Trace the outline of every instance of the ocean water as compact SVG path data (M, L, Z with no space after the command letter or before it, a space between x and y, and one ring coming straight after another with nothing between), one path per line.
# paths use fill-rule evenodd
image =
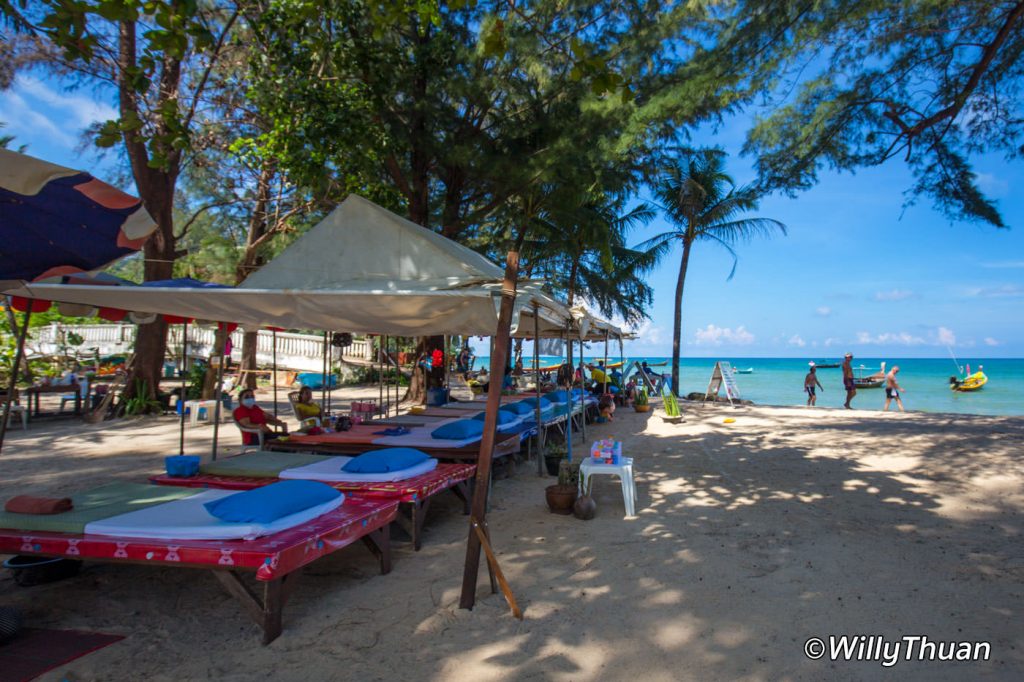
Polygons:
M907 411L941 412L988 415L1024 415L1024 359L983 359L959 358L961 366L969 364L972 372L982 366L989 382L979 391L968 393L953 392L949 387L949 378L958 372L952 358L915 359L855 357L854 368L865 367L857 374L870 375L879 369L881 362L885 361L887 369L899 364L898 382L906 390L901 394ZM742 398L764 405L804 405L806 401L803 384L810 359L721 357L738 369L753 368L752 374L736 374L734 378ZM706 391L716 359L704 358L685 358L680 361L681 394ZM819 389L817 405L824 407L841 407L845 399L841 370L837 367L816 370L824 391ZM859 389L851 405L858 409L881 410L885 399L884 389ZM626 360L666 364L654 367L655 372L670 373L669 357L630 357ZM541 357L542 366L559 362L559 358ZM487 366L488 357L476 359L476 368ZM823 357L814 359L821 362L835 362L839 360ZM600 358L587 355L586 362L595 362ZM618 362L618 357L609 357L609 362ZM894 402L889 410L897 409Z

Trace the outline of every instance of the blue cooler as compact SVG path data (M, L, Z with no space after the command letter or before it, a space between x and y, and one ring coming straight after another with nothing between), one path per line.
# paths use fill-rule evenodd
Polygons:
M197 475L199 471L201 456L180 455L165 457L165 467L168 476L179 477L191 477Z

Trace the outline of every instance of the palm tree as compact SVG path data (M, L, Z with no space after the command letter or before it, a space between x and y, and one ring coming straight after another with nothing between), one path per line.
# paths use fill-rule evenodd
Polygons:
M786 234L786 226L777 220L762 218L740 218L742 214L757 209L759 194L754 186L736 187L734 181L724 170L725 153L716 149L705 149L689 153L667 169L654 183L652 194L674 229L657 235L639 246L658 259L668 254L678 242L682 249L675 295L672 365L672 391L679 396L679 366L681 339L681 311L685 280L692 248L696 241L712 241L725 248L733 258L733 265L728 280L734 276L738 260L734 247L757 236L769 236L777 231Z

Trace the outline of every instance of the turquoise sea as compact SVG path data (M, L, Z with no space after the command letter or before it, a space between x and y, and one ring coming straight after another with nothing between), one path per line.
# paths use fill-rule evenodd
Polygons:
M951 358L914 359L855 357L854 368L862 366L865 377L876 371L883 360L889 370L894 364L900 366L899 383L904 387L903 402L908 411L942 412L991 415L1024 415L1024 359L985 359L959 358L961 366L969 364L972 372L982 367L989 380L981 390L973 393L958 393L949 389L949 378L956 373L957 367ZM807 403L802 384L810 362L839 362L837 358L763 358L721 357L738 369L754 369L752 374L736 374L735 379L742 398L764 405L801 405ZM704 358L687 358L680 361L681 394L706 391L716 359ZM817 370L824 391L819 390L817 406L841 407L845 397L842 382L841 370L837 367ZM856 409L881 410L884 404L884 389L860 389L852 404ZM670 373L669 357L628 357L628 362L666 363L653 369L658 372ZM559 358L541 357L542 366L557 363ZM486 366L488 359L484 357L476 359L475 368ZM595 362L601 357L588 355L586 362ZM609 363L620 359L609 356ZM533 357L524 359L529 366Z

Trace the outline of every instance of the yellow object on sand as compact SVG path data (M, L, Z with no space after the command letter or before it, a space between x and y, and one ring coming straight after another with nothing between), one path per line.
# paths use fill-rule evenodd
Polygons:
M412 406L410 409L410 413L416 415L423 414L426 409L424 406Z
M727 418L723 420L723 423L728 424L735 423L736 420L733 418Z

